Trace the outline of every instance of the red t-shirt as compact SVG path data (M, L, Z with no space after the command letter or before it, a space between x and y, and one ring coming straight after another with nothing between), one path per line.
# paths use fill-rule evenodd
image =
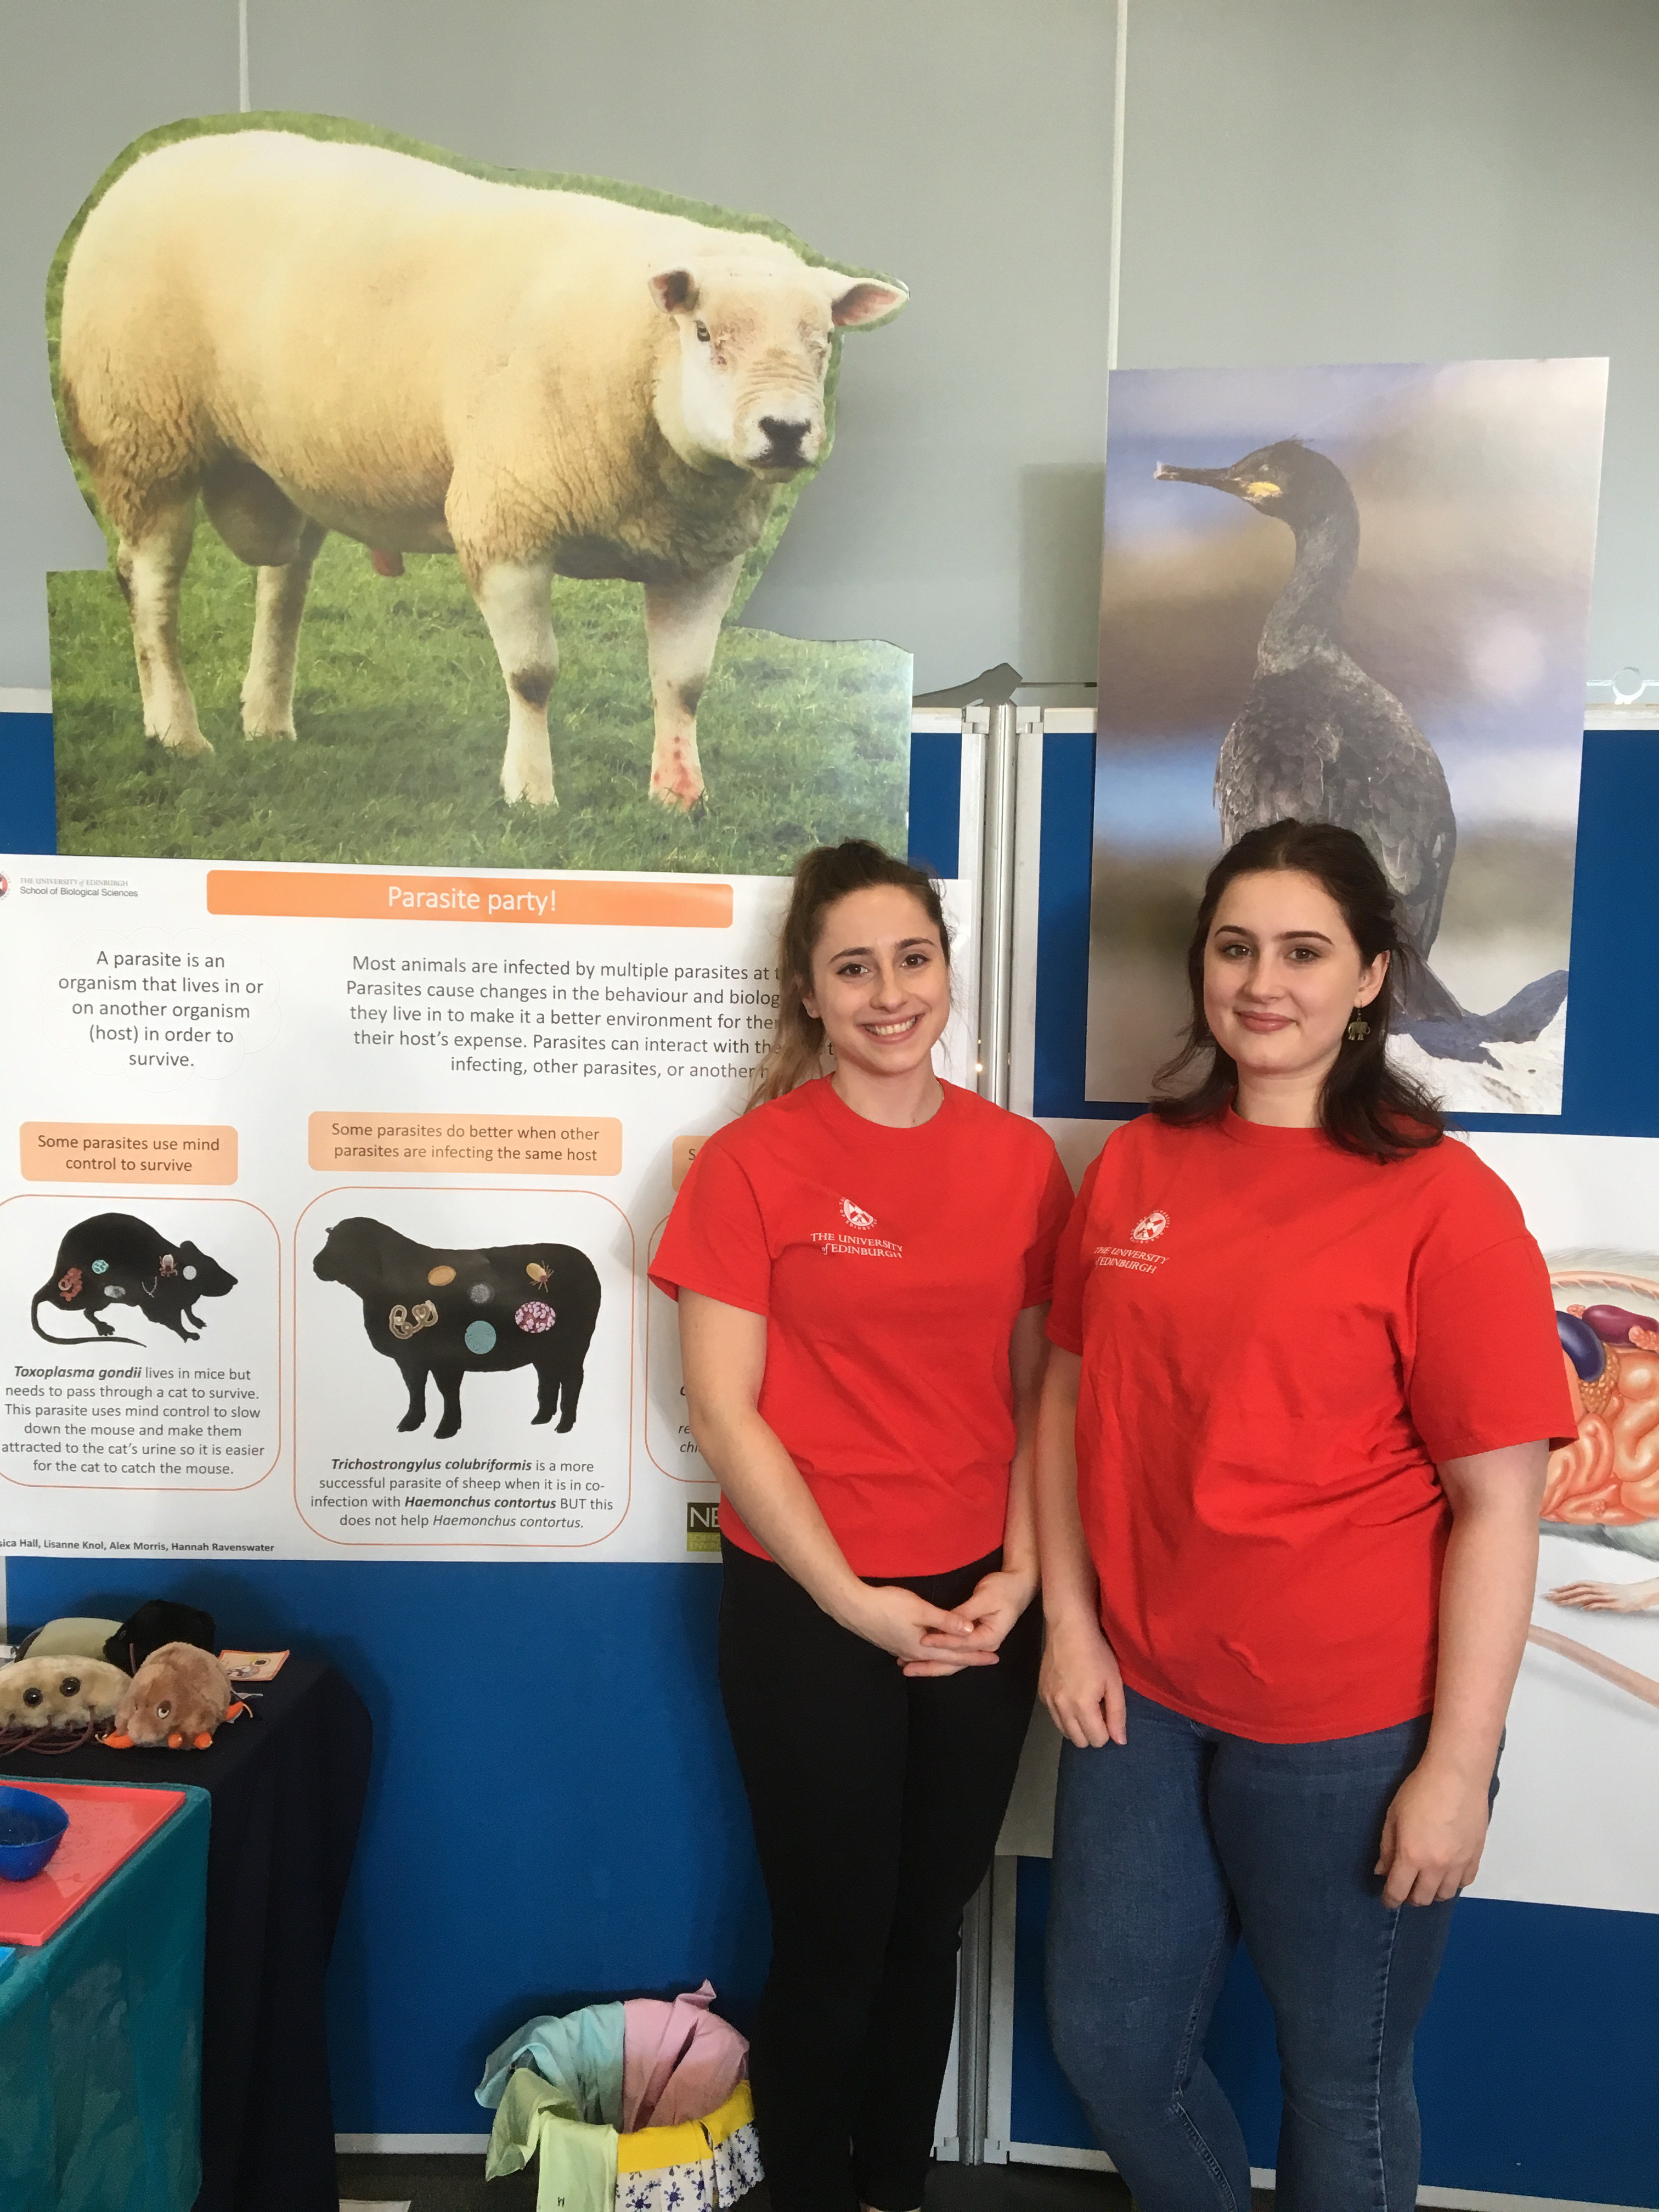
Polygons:
M872 1576L942 1573L981 1559L1001 1545L1015 1434L1008 1349L1017 1313L1049 1299L1055 1248L1073 1199L1051 1139L1041 1128L948 1083L939 1111L917 1128L886 1128L854 1115L822 1078L746 1115L703 1143L680 1190L649 1274L671 1296L683 1287L767 1317L766 1364L757 1408L790 1454L855 1574ZM763 1549L723 1499L721 1533L753 1553Z
M1267 1742L1320 1741L1380 1729L1421 1715L1433 1705L1439 1576L1450 1516L1436 1462L1576 1431L1545 1265L1510 1190L1468 1146L1453 1139L1387 1165L1340 1151L1319 1132L1261 1127L1230 1114L1211 1124L1176 1130L1146 1115L1115 1133L1084 1180L1057 1261L1049 1338L1084 1358L1077 1426L1080 1510L1101 1589L1102 1621L1127 1681L1144 1694L1224 1731Z

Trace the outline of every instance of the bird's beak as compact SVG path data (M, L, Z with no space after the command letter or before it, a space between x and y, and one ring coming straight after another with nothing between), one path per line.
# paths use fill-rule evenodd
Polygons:
M1155 480L1186 482L1205 485L1238 495L1240 492L1239 483L1231 468L1207 469L1182 467L1159 462L1155 467Z

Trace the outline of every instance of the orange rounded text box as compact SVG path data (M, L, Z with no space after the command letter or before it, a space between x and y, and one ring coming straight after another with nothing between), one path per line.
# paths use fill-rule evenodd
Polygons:
M678 1194L702 1145L707 1140L705 1135L677 1135L672 1140L671 1158L671 1178L672 1189Z
M347 1170L457 1174L508 1173L537 1176L615 1176L622 1169L622 1122L615 1117L465 1114L317 1112L308 1117L308 1158L312 1168L331 1172Z
M99 1183L125 1181L200 1185L234 1183L238 1175L238 1134L232 1126L27 1121L20 1128L21 1170L25 1180Z
M586 925L589 926L726 928L732 922L732 891L730 884L684 882L668 878L641 881L512 877L359 874L284 870L211 869L206 878L206 908L215 915L336 919Z

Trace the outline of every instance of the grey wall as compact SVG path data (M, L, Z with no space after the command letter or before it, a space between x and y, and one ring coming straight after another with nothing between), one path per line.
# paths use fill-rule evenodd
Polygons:
M1133 0L1130 34L1120 360L1127 366L1604 355L1612 362L1591 656L1593 675L1630 661L1659 674L1659 166L1653 155L1655 102L1659 100L1659 7L1647 0Z
M913 648L924 689L1008 657L1033 677L1091 672L1108 289L1113 0L249 0L252 102L353 114L495 161L623 176L786 219L823 251L891 269L912 285L914 303L890 329L848 343L839 451L802 503L748 619L805 635L885 635ZM1637 0L1132 0L1121 351L1125 365L1607 351L1613 358L1593 672L1632 661L1659 675L1659 597L1648 588L1659 509L1659 171L1647 147L1659 74L1659 5ZM57 444L40 340L40 288L56 239L106 160L145 127L237 104L236 0L0 0L0 686L46 683L43 571L102 557Z
M921 686L952 682L1006 656L1037 674L1060 647L1044 608L1022 600L1019 547L1046 471L1058 470L1061 511L1077 507L1066 471L1098 469L1103 441L1112 14L1086 0L249 0L252 104L354 115L493 162L621 177L787 221L819 251L890 270L911 285L913 302L892 327L848 341L836 453L798 510L747 619L799 635L888 637L915 650ZM105 161L140 130L180 115L237 106L236 3L181 4L181 0L0 0L0 496L10 521L0 544L0 686L47 682L42 569L102 560L58 446L42 359L40 289L58 237ZM1089 672L1096 519L1092 493L1073 526L1083 628L1064 672ZM1040 347L1018 325L1035 314L1043 325Z

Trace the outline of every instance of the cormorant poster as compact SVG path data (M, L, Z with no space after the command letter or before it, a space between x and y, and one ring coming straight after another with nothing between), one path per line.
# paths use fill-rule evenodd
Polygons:
M1117 373L1111 376L1101 622L1087 1096L1109 1103L1141 1100L1182 1024L1184 944L1204 874L1246 828L1284 817L1338 821L1364 835L1389 875L1420 962L1393 1049L1455 1110L1554 1115L1560 1108L1586 653L1607 376L1602 359Z

